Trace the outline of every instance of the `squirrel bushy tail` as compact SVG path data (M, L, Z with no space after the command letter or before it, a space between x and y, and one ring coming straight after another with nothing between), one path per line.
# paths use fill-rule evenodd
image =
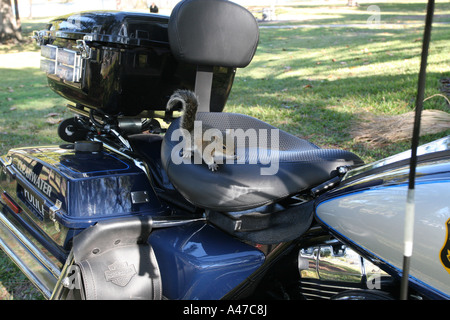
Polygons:
M166 108L167 110L171 110L174 107L180 102L182 106L182 114L180 124L180 128L185 129L191 133L194 129L194 123L198 107L198 99L194 92L187 90L178 90L173 93L168 102Z

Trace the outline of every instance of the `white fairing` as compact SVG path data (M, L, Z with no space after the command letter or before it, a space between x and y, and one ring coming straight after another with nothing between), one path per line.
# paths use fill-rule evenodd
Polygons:
M321 203L317 208L316 214L320 221L342 236L394 268L402 270L403 248L403 233L406 196L408 187L406 183L399 184L384 184L368 189L341 195ZM449 238L447 227L450 217L450 179L429 179L425 181L416 183L415 200L415 223L413 255L411 261L411 275L413 280L427 288L450 297L450 270L445 267L441 260L440 253ZM392 174L404 174L403 169Z

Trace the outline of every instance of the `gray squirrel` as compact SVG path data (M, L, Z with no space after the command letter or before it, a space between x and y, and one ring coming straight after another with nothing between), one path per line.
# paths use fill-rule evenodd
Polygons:
M213 128L202 125L201 135L194 133L195 122L198 106L198 99L194 92L187 90L178 90L173 93L168 102L166 108L167 110L171 110L181 102L182 108L182 114L180 120L180 129L185 129L181 131L184 143L183 150L183 158L190 158L194 151L198 153L211 171L215 171L218 170L218 160L231 159L236 159L236 154L234 148L228 148L224 142L227 141L226 137L227 133L222 133L222 139L217 139L217 136L213 136L213 141L204 141L204 135L207 130Z

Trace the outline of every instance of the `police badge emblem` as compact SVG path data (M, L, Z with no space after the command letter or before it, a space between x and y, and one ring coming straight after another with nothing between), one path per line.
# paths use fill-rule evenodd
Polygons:
M448 219L446 223L446 236L445 243L442 248L440 252L440 260L445 269L450 273L450 219Z

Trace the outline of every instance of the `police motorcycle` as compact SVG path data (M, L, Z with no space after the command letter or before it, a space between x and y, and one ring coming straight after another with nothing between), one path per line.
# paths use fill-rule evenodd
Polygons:
M0 246L48 299L188 299L340 299L344 300L391 299L448 299L450 295L449 195L450 191L450 136L367 165L356 155L348 151L324 149L248 116L222 112L231 89L236 69L245 67L252 59L258 44L258 25L253 16L241 6L225 0L185 0L178 3L170 16L124 12L84 12L53 19L46 29L34 33L42 54L41 69L46 72L50 88L68 100L68 106L75 116L62 122L58 129L59 136L67 143L57 146L37 146L12 149L0 158ZM250 134L235 144L239 158L225 162L213 173L203 162L176 161L180 140L172 138L180 122L176 112L166 112L166 103L172 93L181 88L195 91L200 102L197 120L221 131L232 130L255 134L257 145L249 145ZM431 26L432 4L430 0L427 27Z

